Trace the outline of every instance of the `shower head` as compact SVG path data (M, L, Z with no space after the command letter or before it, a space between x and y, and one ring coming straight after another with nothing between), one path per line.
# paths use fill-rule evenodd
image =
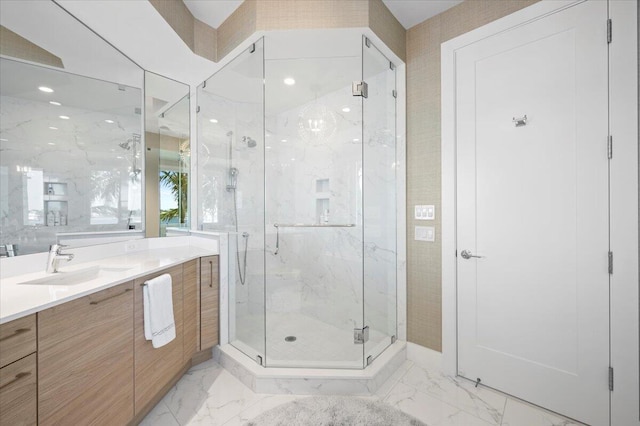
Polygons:
M248 147L251 148L256 147L257 145L257 141L248 136L244 136L242 139L243 142L246 142Z

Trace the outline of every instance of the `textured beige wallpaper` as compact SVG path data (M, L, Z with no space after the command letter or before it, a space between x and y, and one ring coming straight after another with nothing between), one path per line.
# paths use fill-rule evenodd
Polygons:
M232 50L256 31L257 7L257 0L246 0L217 28L217 59L220 60L223 58Z
M11 57L60 68L64 68L62 60L58 57L3 26L0 26L0 54Z
M441 300L441 148L441 111L440 44L450 39L535 3L538 0L468 0L410 29L406 34L407 64L407 258L407 324L408 341L439 351L442 347ZM419 224L413 219L413 207L417 204L431 204L436 206L436 243L416 242L413 238L413 227Z
M192 51L194 50L194 31L195 19L182 0L148 0L161 15L165 20Z

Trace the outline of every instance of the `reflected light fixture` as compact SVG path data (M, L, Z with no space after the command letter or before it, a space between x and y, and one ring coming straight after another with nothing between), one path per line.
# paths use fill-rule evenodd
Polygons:
M58 128L53 126L49 126L49 129L54 130L58 130Z
M295 79L292 78L292 77L288 77L283 80L284 82L284 84L291 86L295 84Z
M53 93L54 91L54 90L48 87L44 86L41 86L37 88L39 89L39 90L46 93Z
M104 121L109 124L113 124L114 122L113 120L107 119Z
M4 138L0 138L0 141L3 142L8 142L8 139Z
M218 120L214 118L213 118L209 120L210 122L216 124L214 123L218 123Z
M345 107L342 108L342 111L347 113L351 111L350 108L345 106Z
M71 118L69 117L64 115L60 115L59 118L64 120L68 120Z
M47 144L52 146L56 144L53 142L50 142Z
M282 139L281 142L286 143L287 141L287 139Z
M49 101L50 104L56 106L61 106L61 103L59 102L53 101Z

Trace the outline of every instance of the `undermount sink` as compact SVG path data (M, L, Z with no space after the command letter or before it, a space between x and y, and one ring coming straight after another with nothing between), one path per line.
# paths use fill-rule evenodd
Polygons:
M69 271L61 271L48 275L44 277L23 282L17 283L21 285L70 285L79 284L96 278L103 273L115 273L125 271L132 268L112 267L102 267L98 265L93 266L81 269Z

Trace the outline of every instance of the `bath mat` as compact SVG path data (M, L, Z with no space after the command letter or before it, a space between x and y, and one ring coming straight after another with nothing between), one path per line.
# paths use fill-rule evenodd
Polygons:
M365 426L426 426L426 424L383 402L346 396L320 396L305 398L287 403L267 411L246 423L246 426L353 426L359 425Z

